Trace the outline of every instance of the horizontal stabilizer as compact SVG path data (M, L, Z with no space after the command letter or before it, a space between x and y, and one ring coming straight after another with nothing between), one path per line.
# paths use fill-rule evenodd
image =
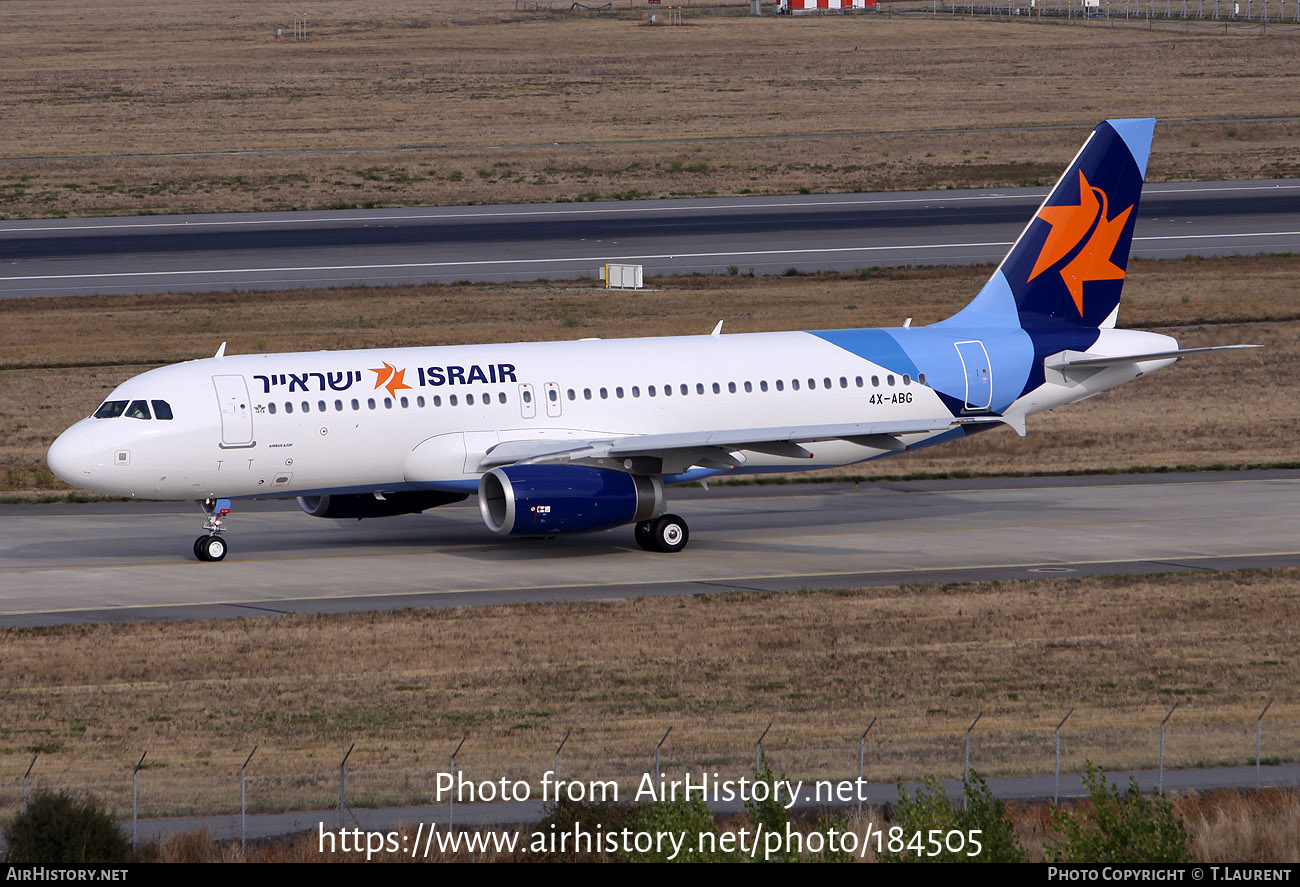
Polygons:
M1079 352L1066 351L1046 358L1045 364L1048 368L1058 370L1074 367L1101 367L1153 360L1177 359L1194 354L1257 348L1263 346L1253 345L1228 345L1185 349L1177 349L1165 351L1126 355L1100 356Z

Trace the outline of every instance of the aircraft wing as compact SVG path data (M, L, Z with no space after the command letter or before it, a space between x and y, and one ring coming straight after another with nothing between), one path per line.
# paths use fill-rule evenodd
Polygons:
M587 440L527 440L505 441L491 448L478 467L485 469L517 463L570 463L610 465L645 474L679 474L694 466L731 470L746 462L743 450L793 458L814 458L814 453L802 444L831 440L843 440L882 450L903 450L908 447L901 439L903 435L942 432L962 425L1007 423L1024 435L1023 420L993 416L947 418L858 423L828 424L633 435Z

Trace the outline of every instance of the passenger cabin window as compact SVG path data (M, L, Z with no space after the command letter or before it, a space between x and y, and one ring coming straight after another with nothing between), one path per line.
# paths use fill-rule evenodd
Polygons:
M120 401L106 401L94 412L93 418L115 418L121 416L127 407L128 401L122 400Z

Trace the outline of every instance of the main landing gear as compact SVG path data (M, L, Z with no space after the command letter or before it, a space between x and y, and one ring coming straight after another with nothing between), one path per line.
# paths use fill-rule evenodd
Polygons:
M230 499L220 498L207 498L200 503L206 517L204 528L210 534L196 539L192 550L199 561L212 562L224 560L228 550L227 543L221 535L225 530L224 519L231 509Z
M656 518L638 522L635 526L634 536L637 543L643 550L671 553L679 552L685 548L689 537L688 526L682 517L671 514L665 514Z

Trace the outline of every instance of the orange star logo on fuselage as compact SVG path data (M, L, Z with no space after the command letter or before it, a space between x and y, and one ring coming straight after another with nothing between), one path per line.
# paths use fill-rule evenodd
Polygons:
M1041 209L1037 217L1052 226L1028 280L1032 280L1064 258L1078 246L1083 245L1074 257L1060 269L1060 274L1082 318L1083 314L1083 284L1089 281L1122 280L1126 272L1110 260L1133 206L1129 206L1112 219L1108 217L1108 201L1106 193L1088 182L1081 169L1079 204L1050 206Z
M382 368L372 368L369 370L377 374L375 389L382 387L386 388L391 396L396 397L396 391L404 389L411 389L411 386L404 383L404 377L405 369L397 369L384 361Z

